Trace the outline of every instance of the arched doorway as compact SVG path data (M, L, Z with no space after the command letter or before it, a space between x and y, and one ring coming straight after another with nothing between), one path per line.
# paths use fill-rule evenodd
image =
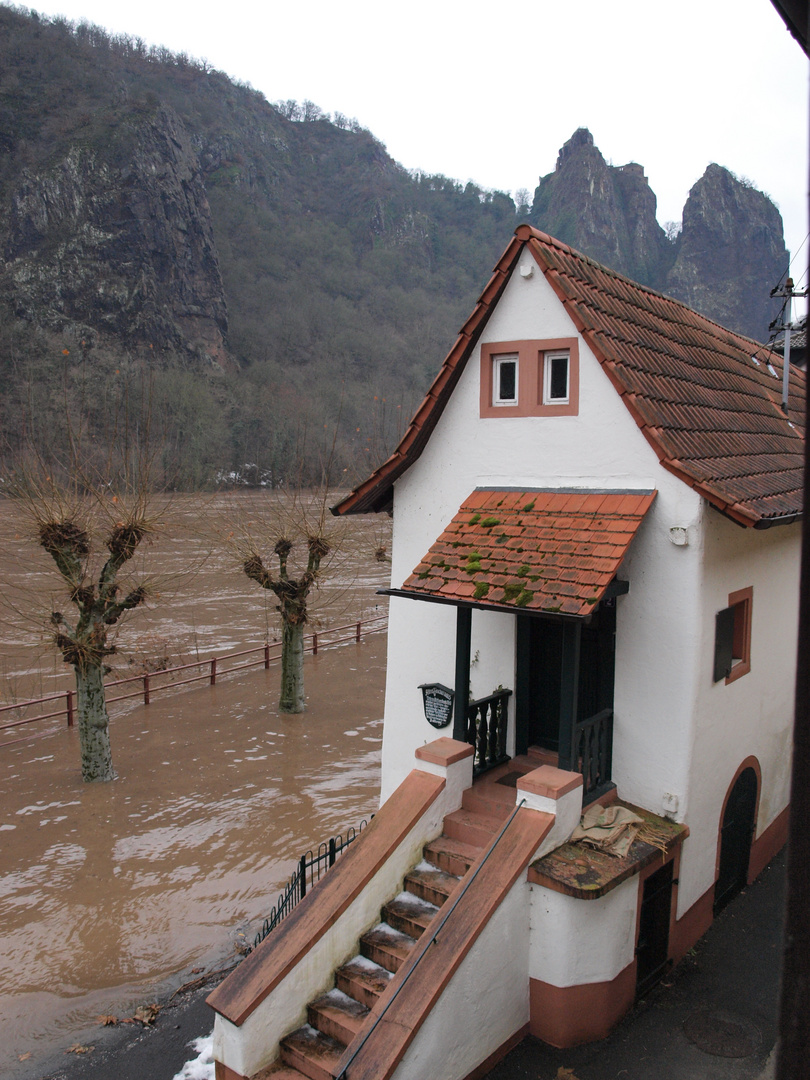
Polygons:
M714 910L715 914L728 904L746 885L755 821L758 787L757 774L751 766L741 772L729 793L721 827L720 844L719 871L715 889Z

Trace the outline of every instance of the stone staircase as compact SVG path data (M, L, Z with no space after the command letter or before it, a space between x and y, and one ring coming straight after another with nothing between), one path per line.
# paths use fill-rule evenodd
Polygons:
M359 938L359 954L335 971L335 987L308 1004L307 1023L281 1040L279 1059L254 1080L299 1080L303 1075L311 1080L331 1080L337 1074L339 1061L362 1027L371 1010L441 908L459 886L462 877L476 863L515 807L515 786L502 780L516 772L528 772L537 765L532 759L515 759L484 777L464 792L461 808L445 816L442 835L423 846L424 859L405 876L404 890L382 906L381 921Z

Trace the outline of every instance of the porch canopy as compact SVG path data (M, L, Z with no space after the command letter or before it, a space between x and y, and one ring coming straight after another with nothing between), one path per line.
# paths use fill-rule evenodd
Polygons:
M470 495L400 589L384 590L390 594L465 606L537 614L583 617L591 614L607 592L643 518L656 496L655 490L609 490L559 489L543 490L478 488Z

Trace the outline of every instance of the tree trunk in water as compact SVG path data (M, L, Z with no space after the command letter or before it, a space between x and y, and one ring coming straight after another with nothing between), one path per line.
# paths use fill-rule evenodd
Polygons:
M279 708L282 713L299 713L304 711L304 625L284 623L282 633L282 656L281 689Z
M109 720L106 708L106 696L103 680L103 668L99 666L90 666L83 669L75 666L77 693L77 708L80 739L82 779L86 782L109 781L116 777L112 763L108 728Z

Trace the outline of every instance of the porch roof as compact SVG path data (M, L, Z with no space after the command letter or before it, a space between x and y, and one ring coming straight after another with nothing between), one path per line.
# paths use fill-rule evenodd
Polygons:
M656 491L530 490L475 489L396 594L487 607L583 616L591 613L610 585L640 524L655 497Z

